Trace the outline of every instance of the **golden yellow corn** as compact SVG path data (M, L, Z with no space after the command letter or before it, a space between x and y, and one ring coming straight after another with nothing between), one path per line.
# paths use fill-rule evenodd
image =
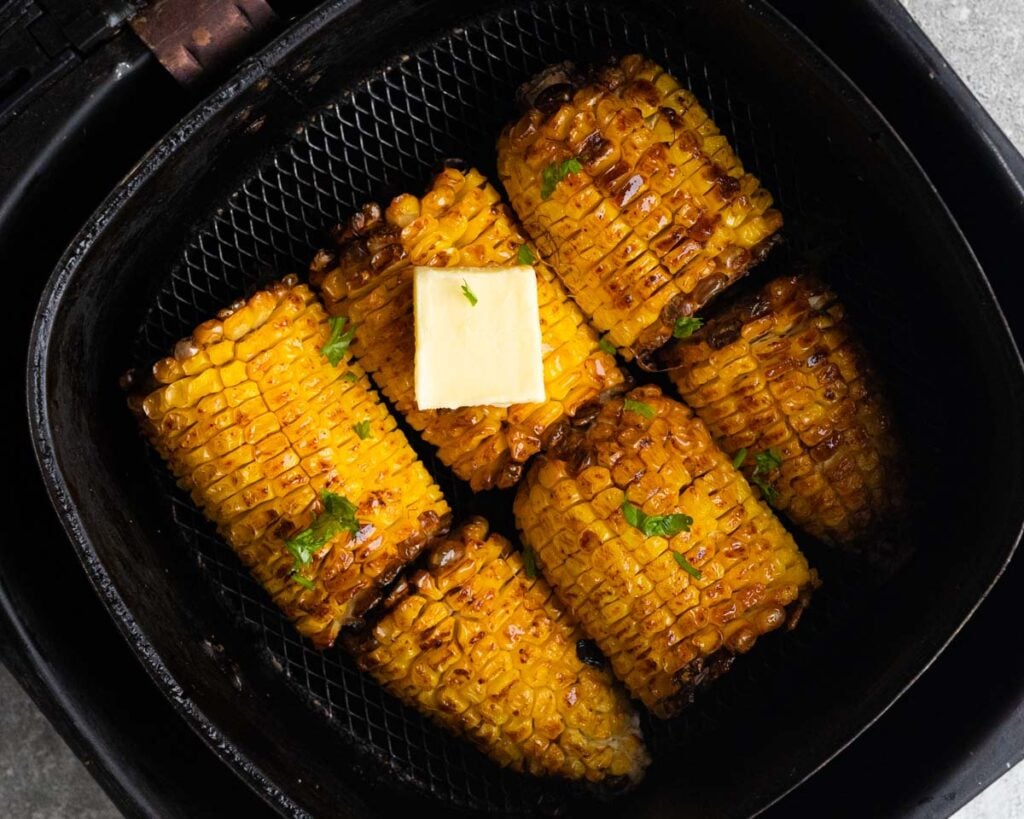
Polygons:
M656 348L668 338L677 317L691 315L741 276L766 253L783 221L768 192L743 167L726 140L693 95L655 63L635 54L584 78L558 66L536 79L524 93L534 107L502 133L498 142L498 171L513 208L531 237L594 325L628 356Z
M149 438L180 483L303 635L319 646L332 645L341 627L353 623L379 596L379 590L434 537L445 530L450 512L440 491L369 384L365 374L346 357L334 368L320 352L329 335L327 316L308 287L288 278L198 327L170 356L153 366L154 388L129 400ZM296 560L284 543L309 527L321 510L324 490L341 495L357 506L358 531L333 534L293 576Z
M331 314L347 316L357 327L353 350L358 360L413 428L438 449L440 459L475 490L515 485L526 460L562 431L567 420L603 394L622 385L624 379L613 356L599 348L599 339L548 267L537 259L535 264L544 355L545 403L423 411L417 408L414 391L413 265L458 266L514 265L525 240L494 188L475 169L463 173L450 167L442 172L422 200L406 193L393 200L384 215L377 205L369 205L339 232L337 251L320 251L310 268L312 282L319 287Z
M714 317L689 339L676 341L660 354L684 400L697 412L721 447L733 458L746 449L741 469L756 482L764 484L771 503L800 527L828 542L850 545L892 517L902 504L903 485L899 452L888 407L862 349L851 337L842 306L827 287L807 275L778 278L750 297ZM763 458L770 449L777 459Z
M489 533L486 520L473 518L448 540L433 547L426 570L418 572L391 597L398 599L372 628L343 638L359 665L402 701L421 710L443 726L468 738L499 764L532 774L626 786L639 781L648 762L635 711L607 671L589 666L577 657L577 642L585 638L574 620L558 603L544 579L527 577L520 554L501 536Z
M702 423L683 405L662 395L657 387L646 385L608 403L588 430L575 434L537 461L520 485L514 507L517 524L555 592L610 659L614 673L656 716L669 717L690 701L696 689L728 668L734 655L747 652L759 636L797 619L817 580L794 541L711 439ZM663 516L681 514L692 520L679 531L663 528L673 521Z

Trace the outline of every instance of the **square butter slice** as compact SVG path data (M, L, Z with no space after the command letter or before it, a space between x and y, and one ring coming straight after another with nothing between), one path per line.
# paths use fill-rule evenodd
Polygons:
M450 409L469 406L502 406L545 401L541 335L535 271L529 265L500 268L437 268L418 266L414 268L415 338L415 390L418 409Z

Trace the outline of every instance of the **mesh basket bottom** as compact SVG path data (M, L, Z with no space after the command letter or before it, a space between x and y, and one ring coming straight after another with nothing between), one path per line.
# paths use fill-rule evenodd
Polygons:
M419 191L446 157L463 156L494 178L494 141L502 125L513 117L516 85L549 64L567 59L587 64L613 53L641 52L663 63L705 104L746 165L773 194L786 219L785 242L752 278L761 279L789 268L795 260L812 260L840 285L866 266L880 263L822 181L835 185L849 176L837 158L823 168L829 152L823 133L815 163L802 164L799 149L809 138L772 105L746 89L752 78L730 76L727 64L702 55L681 18L658 4L559 0L549 3L513 3L410 51L338 94L334 103L311 113L288 143L262 161L247 181L213 214L199 220L186 247L170 268L138 333L132 356L137 366L147 366L204 319L272 277L305 266L328 228L367 202L402 190ZM467 744L454 741L419 714L399 704L359 671L339 649L320 653L306 645L153 457L152 469L184 546L191 550L205 580L294 691L344 735L378 760L388 779L397 779L451 806L475 811L560 812L579 796L563 787L500 770ZM804 546L827 580L827 588L792 636L768 638L676 721L663 722L645 717L644 729L656 761L653 777L664 764L677 769L695 749L707 747L720 728L774 697L784 697L790 678L832 629L845 622L877 582L810 542ZM409 436L434 473L459 517L476 512L489 517L496 529L514 537L510 491L472 496L411 432ZM880 320L872 330L879 345L899 336L902 327ZM885 294L859 289L861 304L883 303ZM912 385L916 369L910 356L902 374Z

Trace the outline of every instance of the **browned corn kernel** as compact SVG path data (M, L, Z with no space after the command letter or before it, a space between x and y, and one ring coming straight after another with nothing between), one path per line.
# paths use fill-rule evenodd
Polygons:
M540 458L521 483L513 509L525 543L532 547L548 582L610 659L614 673L656 716L669 717L690 701L696 688L728 668L733 655L749 651L758 636L780 627L789 617L792 626L818 580L793 540L710 438L702 423L682 404L663 396L657 387L647 386L629 392L632 410L619 398L608 403L588 430L573 436L554 452ZM649 517L683 513L693 518L688 529L669 536L649 535L629 522L622 505L625 499Z
M503 131L498 142L498 170L513 207L531 237L594 325L628 356L656 348L667 339L677 317L690 315L739 278L766 253L782 223L781 213L771 207L772 197L752 174L746 173L727 141L692 94L654 62L634 54L585 78L561 65L536 78L524 94L533 107ZM553 185L544 176L578 166ZM560 165L574 159L579 166Z
M577 642L585 638L576 623L558 602L543 578L528 578L521 557L502 536L488 533L488 523L475 517L448 540L433 547L426 570L414 574L405 589L398 589L393 605L372 628L343 639L361 666L404 703L414 706L445 727L468 738L496 762L526 773L629 785L639 781L648 762L635 711L607 671L587 665L577 657Z
M373 390L362 370L347 357L333 368L320 352L329 335L327 316L309 289L290 277L198 327L191 338L179 344L174 356L159 361L152 369L158 388L130 400L148 437L179 481L301 633L321 648L333 643L341 627L352 623L378 598L380 589L433 538L445 530L450 511L440 491ZM330 538L300 573L308 588L292 576L294 559L284 542L309 526L321 509L321 491L338 493L357 505L358 533L341 532ZM368 421L369 438L358 435L353 425Z
M348 316L358 327L352 351L380 388L425 440L438 448L439 458L476 490L515 485L528 458L542 448L583 407L623 384L624 376L611 355L599 348L599 339L544 262L535 261L547 400L538 404L420 411L414 396L415 333L413 319L412 266L514 266L525 240L494 188L474 169L465 173L449 168L441 173L421 200L407 193L394 199L384 215L376 204L368 206L340 231L337 252L321 251L311 266L311 281L319 287L331 314Z
M873 372L847 326L842 305L825 285L805 275L774 279L759 292L717 315L689 339L677 341L659 354L684 399L704 421L716 441L731 457L746 449L742 467L745 474L766 485L771 503L803 529L828 542L850 544L885 522L901 507L903 492L898 450L890 414ZM758 469L757 456L772 449L781 459L781 465Z

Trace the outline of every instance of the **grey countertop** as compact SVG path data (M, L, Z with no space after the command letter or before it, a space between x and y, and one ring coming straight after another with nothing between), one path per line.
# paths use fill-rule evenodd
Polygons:
M1024 0L903 0L904 4L952 65L1013 141L1024 151ZM7 671L0 665L0 792L0 815L44 819L73 816L85 819L113 819L120 814ZM956 814L956 819L991 819L1024 816L1024 766L1023 762Z

